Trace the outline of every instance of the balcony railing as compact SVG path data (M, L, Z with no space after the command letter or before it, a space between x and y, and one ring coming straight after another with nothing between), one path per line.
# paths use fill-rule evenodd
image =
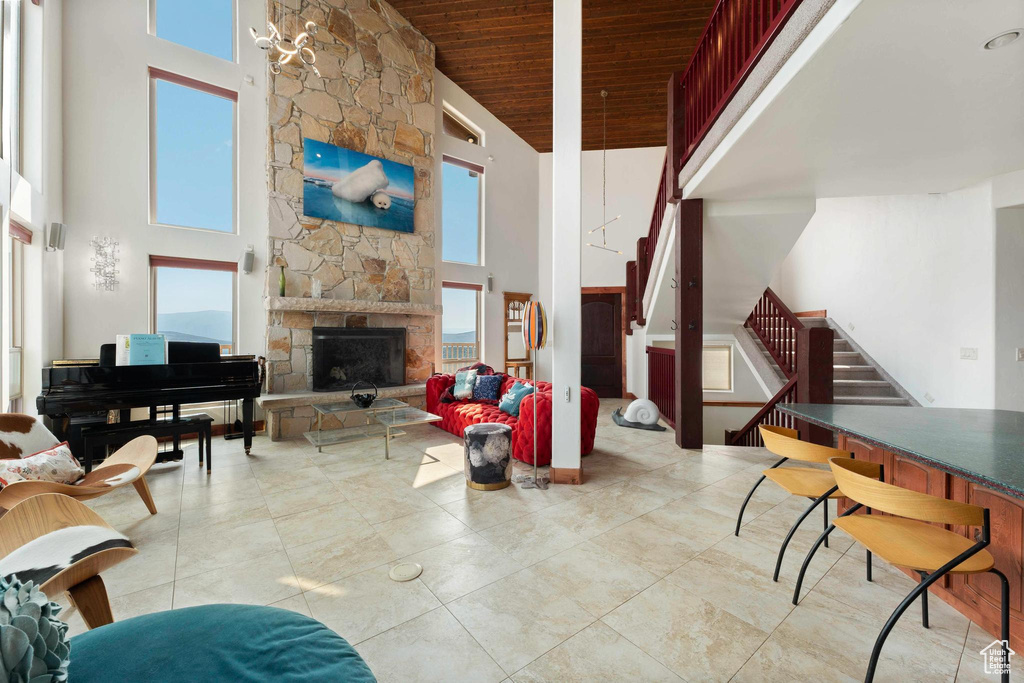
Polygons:
M663 420L674 428L675 422L675 350L649 346L646 348L648 364L648 395L650 399L658 408Z
M457 369L474 363L479 361L479 344L476 342L442 342L442 373L454 373Z
M677 129L681 134L675 152L679 157L676 165L677 173L690 157L775 38L803 0L719 0L712 13L687 67L675 83L681 90L682 121Z

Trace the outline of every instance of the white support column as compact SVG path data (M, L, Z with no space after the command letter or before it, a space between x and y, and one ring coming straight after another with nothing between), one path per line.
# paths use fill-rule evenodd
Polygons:
M553 110L552 237L552 298L549 309L550 313L552 354L552 468L574 470L580 469L581 303L581 238L582 64L582 0L554 0ZM553 473L552 480L557 482L566 480Z

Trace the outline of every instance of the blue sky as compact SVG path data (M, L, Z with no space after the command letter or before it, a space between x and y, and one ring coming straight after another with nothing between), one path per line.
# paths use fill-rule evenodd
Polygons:
M157 314L179 313L207 310L233 311L233 273L224 271L211 271L192 269L157 267L156 308Z
M473 330L476 325L476 301L478 295L477 291L451 288L442 288L442 333L453 334Z
M481 177L470 177L468 169L443 162L442 189L442 219L443 233L442 256L443 260L475 264L479 262L478 228L480 195L479 188Z
M164 224L204 228L233 233L233 158L234 103L230 100L165 81L156 80L156 222Z
M227 60L233 60L233 0L156 0L156 36ZM265 34L265 26L256 26L261 35Z

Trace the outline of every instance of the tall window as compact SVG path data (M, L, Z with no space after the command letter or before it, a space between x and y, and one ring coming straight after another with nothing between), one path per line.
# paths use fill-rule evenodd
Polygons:
M153 32L160 38L227 60L234 60L234 24L233 17L234 9L232 0L151 0L155 5Z
M12 239L8 262L8 272L10 279L11 304L7 321L10 331L9 365L7 378L11 403L8 409L18 411L22 410L23 366L22 350L24 343L24 245L32 243L32 232L12 219L9 228L9 232Z
M471 364L481 359L480 310L480 296L482 289L481 285L447 282L442 284L442 355L443 371L450 373L461 367Z
M731 344L704 344L702 353L703 385L703 391L733 392L733 363L732 352L733 348Z
M480 249L483 218L483 167L444 154L442 168L442 259L446 261L481 265Z
M215 342L221 345L221 354L232 354L235 349L235 286L237 264L233 262L212 261L158 256L150 256L152 283L152 331L166 335L169 341Z
M153 200L152 220L159 224L209 229L224 232L235 232L235 105L238 93L150 67L154 99L153 150L154 158L151 196Z

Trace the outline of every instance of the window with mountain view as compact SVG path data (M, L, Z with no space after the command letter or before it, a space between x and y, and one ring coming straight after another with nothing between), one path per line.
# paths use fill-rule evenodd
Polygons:
M154 331L165 335L168 341L216 342L220 345L222 354L232 354L235 348L234 312L236 264L231 262L206 261L157 257L151 258L153 284L153 323Z
M461 367L472 364L480 359L480 294L482 289L480 285L444 282L442 286L442 354L443 372L451 373Z

